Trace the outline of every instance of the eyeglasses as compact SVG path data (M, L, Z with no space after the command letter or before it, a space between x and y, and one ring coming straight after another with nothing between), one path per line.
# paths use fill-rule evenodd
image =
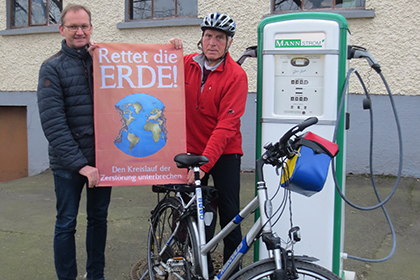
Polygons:
M76 32L79 28L81 28L83 32L89 31L88 30L92 27L89 25L70 25L72 26L62 25L67 28L68 28L68 30L72 32Z

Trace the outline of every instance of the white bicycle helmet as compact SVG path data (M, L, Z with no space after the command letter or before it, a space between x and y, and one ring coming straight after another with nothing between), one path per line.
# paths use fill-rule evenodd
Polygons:
M231 17L225 14L221 13L210 13L210 14L206 16L201 24L201 28L204 32L207 29L212 29L219 30L225 33L229 36L233 37L235 35L236 27L235 23Z

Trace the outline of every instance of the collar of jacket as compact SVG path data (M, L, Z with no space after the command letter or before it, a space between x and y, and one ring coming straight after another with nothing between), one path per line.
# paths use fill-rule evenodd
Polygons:
M206 57L205 57L204 53L202 53L197 55L192 58L201 68L203 71L204 67L204 62L206 61ZM224 71L226 63L226 61L230 56L229 52L227 52L224 58L213 71ZM222 69L220 69L220 64L224 64L223 65Z
M69 56L86 60L90 59L91 57L88 51L88 44L85 48L79 49L75 49L68 46L65 39L63 39L61 43L62 45L62 50L65 54Z

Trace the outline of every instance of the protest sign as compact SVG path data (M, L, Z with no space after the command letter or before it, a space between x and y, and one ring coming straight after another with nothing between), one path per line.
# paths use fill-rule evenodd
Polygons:
M111 186L144 185L174 183L186 183L186 169L178 169L173 159L176 154L186 152L185 104L183 58L182 50L175 50L173 46L169 44L162 45L142 44L98 43L93 55L94 75L94 107L96 154L96 165L100 173L99 186Z

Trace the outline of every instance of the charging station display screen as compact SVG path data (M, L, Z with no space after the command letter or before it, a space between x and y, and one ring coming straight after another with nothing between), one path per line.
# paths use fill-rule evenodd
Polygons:
M274 113L278 115L301 115L320 116L323 114L324 94L324 64L325 55L275 55L275 81L274 104Z

